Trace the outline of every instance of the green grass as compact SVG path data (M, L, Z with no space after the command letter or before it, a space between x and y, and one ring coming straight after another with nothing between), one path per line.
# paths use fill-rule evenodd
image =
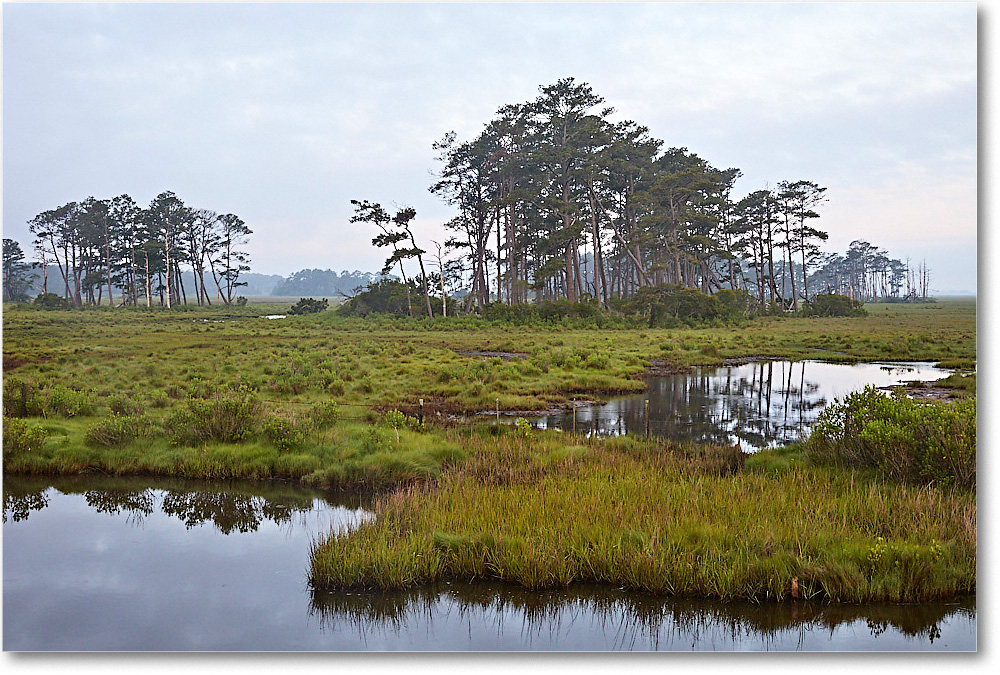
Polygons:
M495 408L497 398L506 410L543 410L576 399L600 399L644 390L643 374L652 366L678 370L747 356L842 361L921 360L974 370L976 354L975 301L950 300L918 305L868 305L869 316L857 318L800 318L764 317L738 327L668 329L574 328L569 325L512 327L475 318L423 319L344 319L330 312L271 321L258 317L288 308L278 304L236 308L194 308L181 312L135 310L39 311L4 308L4 373L49 389L60 383L76 390L93 390L97 405L107 407L111 394L130 394L156 410L169 409L204 383L251 386L272 402L293 408L322 399L415 412L422 397L428 414L463 414ZM513 352L524 356L509 360L463 355L462 351Z
M536 588L588 581L666 593L781 600L793 595L845 601L926 599L976 591L975 491L911 485L864 470L812 466L800 446L743 457L726 448L682 446L625 438L595 441L564 434L457 425L450 415L495 409L544 410L577 399L598 399L645 389L643 375L651 368L678 370L748 357L857 361L890 360L930 361L964 370L944 383L958 393L975 395L976 302L951 300L919 305L869 305L867 318L760 318L741 326L673 329L599 327L576 320L545 326L511 326L475 318L423 319L343 319L330 312L271 321L260 315L285 313L291 304L161 310L39 311L4 307L4 472L39 475L94 473L204 478L285 479L320 487L390 488L378 505L379 520L317 544L311 576L315 586L407 587L447 577L500 579ZM232 391L250 392L259 400L236 435L223 442L207 425L196 439L173 432L211 412L205 402ZM461 352L515 352L511 359L465 355ZM422 398L426 425L413 424ZM385 415L396 408L411 416Z
M162 432L150 430L147 436L132 436L122 441L106 428L109 420L113 422L123 419L112 417L92 423L82 420L43 421L4 419L5 427L17 425L43 430L42 441L35 439L30 447L4 439L4 471L9 473L66 475L98 472L109 475L142 475L216 479L286 479L322 488L384 488L437 477L449 466L462 460L465 454L453 433L430 434L406 428L395 430L382 424L340 423L331 428L313 431L305 442L295 447L283 447L260 434L241 442L217 442L194 445L176 445Z
M705 596L723 599L784 600L794 596L852 602L881 600L918 601L975 591L975 497L967 492L909 487L873 476L797 465L762 471L759 462L739 470L726 461L727 449L703 450L700 458L684 448L629 439L598 442L580 441L580 451L556 453L550 438L540 442L508 437L473 454L475 460L443 476L436 484L415 486L392 494L375 503L377 518L347 533L334 534L314 546L310 579L316 588L351 587L403 588L444 579L496 579L532 588L562 587L575 582L591 582L662 594Z

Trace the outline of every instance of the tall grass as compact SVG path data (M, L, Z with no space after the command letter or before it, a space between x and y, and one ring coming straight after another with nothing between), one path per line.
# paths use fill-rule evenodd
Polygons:
M778 475L746 471L719 471L719 462L698 463L691 455L660 444L590 442L578 451L561 454L508 438L487 456L444 475L436 486L420 485L389 495L376 504L377 519L347 533L336 533L313 547L310 580L315 587L367 586L401 588L445 578L495 578L532 588L560 587L575 582L596 582L656 593L706 596L724 599L783 600L794 596L854 602L877 600L912 601L975 591L975 499L968 493L949 493L930 488L912 488L841 472L796 466Z

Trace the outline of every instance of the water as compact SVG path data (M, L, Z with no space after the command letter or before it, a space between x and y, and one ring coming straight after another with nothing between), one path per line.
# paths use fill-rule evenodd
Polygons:
M644 434L646 422L645 401L649 401L649 434L681 441L740 444L746 452L788 444L806 436L822 409L832 402L869 385L887 387L911 381L927 382L946 377L951 371L936 368L927 363L887 363L837 364L814 361L761 361L741 365L713 368L697 368L691 373L649 377L649 388L646 393L613 399L606 404L576 407L575 411L551 414L532 420L535 427L574 430L582 433L604 435L628 433Z
M830 651L975 651L977 616L975 598L915 605L756 604L667 599L610 588L583 586L552 592L538 592L497 584L451 583L409 592L311 592L306 581L309 543L327 531L371 517L369 499L361 495L318 493L284 485L159 481L151 488L147 479L4 477L3 643L4 650L300 650L525 650Z

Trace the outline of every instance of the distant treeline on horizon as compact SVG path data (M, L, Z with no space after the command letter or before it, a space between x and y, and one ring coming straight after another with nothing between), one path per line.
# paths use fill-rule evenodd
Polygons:
M246 286L240 287L239 293L248 297L349 297L370 284L384 277L378 274L369 272L343 270L339 273L329 269L303 269L287 276L262 274L249 272L242 273L239 278L241 282L246 282ZM58 271L55 265L50 265L48 275L48 291L60 295L65 294L66 290ZM33 297L41 292L42 283L40 270L34 270L38 276L29 288L29 295ZM182 275L183 282L189 286L194 285L191 271L184 271Z

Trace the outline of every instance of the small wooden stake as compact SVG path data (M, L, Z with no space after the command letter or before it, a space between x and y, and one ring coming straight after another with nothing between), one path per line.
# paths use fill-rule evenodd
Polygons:
M648 438L650 434L649 405L649 400L647 399L644 404L645 412L645 436Z
M496 402L496 416L497 424L501 423L500 422L500 413L499 404L499 400L497 397Z
M424 418L424 399L420 397L419 402L419 415L418 420L422 425Z

